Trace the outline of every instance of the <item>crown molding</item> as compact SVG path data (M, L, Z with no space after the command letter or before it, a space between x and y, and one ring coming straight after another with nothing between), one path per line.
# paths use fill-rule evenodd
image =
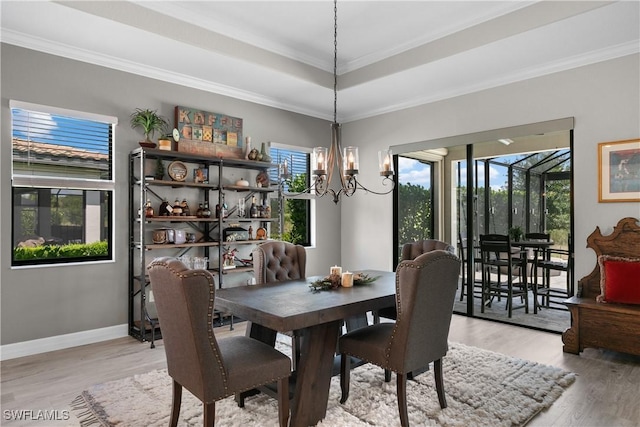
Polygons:
M0 42L66 58L159 80L254 103L327 120L332 120L332 116L321 111L302 107L298 105L284 102L252 92L174 72L91 51L6 29L2 29Z
M359 114L344 116L341 122L346 123L373 117L436 102L506 85L565 71L627 56L640 53L640 40L636 40L617 45L610 48L602 49L548 63L537 67L519 71L511 74L476 84L458 87L454 90L442 92L412 99L406 102L388 105L382 108L373 109L363 114Z
M333 115L317 109L306 108L294 103L288 103L266 96L206 80L196 78L182 74L94 52L9 30L3 29L1 35L2 42L42 52L134 74L254 103L326 120L333 120ZM411 99L404 102L387 105L381 108L374 108L358 114L341 115L339 122L346 123L423 105L465 95L484 90L539 77L625 56L640 53L640 40L635 40L626 43L547 63L540 66L519 71L494 79L445 91Z

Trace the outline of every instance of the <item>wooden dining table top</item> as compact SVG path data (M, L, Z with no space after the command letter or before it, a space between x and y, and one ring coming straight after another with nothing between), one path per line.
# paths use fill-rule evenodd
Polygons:
M301 329L315 325L348 318L353 315L395 305L395 273L386 271L362 270L361 272L378 279L370 283L346 288L341 287L331 290L314 290L309 286L312 282L323 277L321 276L289 281L258 285L250 285L216 290L215 307L221 311L230 312L239 317L262 325L277 331L283 332Z
M379 277L371 283L345 288L340 287L332 290L313 290L309 285L322 276L304 279L258 285L250 285L216 290L215 308L221 311L228 312L249 321L247 335L271 345L275 343L275 332L299 331L303 338L298 365L295 374L295 386L291 410L290 427L304 427L316 425L326 416L331 378L333 370L336 346L343 320L359 315L364 316L368 312L395 305L395 273L371 270L363 270L368 276Z

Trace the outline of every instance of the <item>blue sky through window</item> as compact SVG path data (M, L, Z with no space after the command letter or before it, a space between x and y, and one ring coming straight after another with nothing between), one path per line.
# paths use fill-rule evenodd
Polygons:
M108 154L109 148L110 123L104 123L100 122L26 110L18 108L12 108L12 138L47 144L67 146L83 150L104 154Z

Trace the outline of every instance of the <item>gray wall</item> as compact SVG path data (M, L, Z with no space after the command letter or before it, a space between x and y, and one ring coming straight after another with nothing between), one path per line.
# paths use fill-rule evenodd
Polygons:
M10 222L3 219L0 229L0 251L2 344L6 344L127 323L127 223L129 216L127 201L127 155L141 136L128 126L128 116L135 107L158 108L162 114L171 117L174 105L191 106L244 118L245 134L252 136L254 143L269 140L299 146L329 145L328 122L226 97L2 44L2 144L0 152L0 195L4 207L10 205L10 116L8 105L11 99L117 116L120 121L116 135L116 262L108 264L21 269L10 269ZM597 203L597 143L640 137L640 57L633 55L406 110L344 124L343 141L360 146L361 181L375 190L382 190L376 168L378 150L385 147L567 117L575 117L576 275L581 277L590 272L595 262L593 252L585 248L586 237L598 226L606 233L623 216L640 217L640 203ZM324 274L329 265L338 263L351 270L366 268L389 269L392 265L392 195L357 194L336 206L328 200L317 200L317 247L309 249L308 274Z
M640 217L640 203L598 203L598 186L597 143L602 142L640 138L640 55L632 55L568 71L553 74L476 93L347 124L343 129L343 140L360 144L362 181L373 188L379 179L375 170L365 166L375 161L377 151L384 147L430 140L575 116L574 138L576 277L581 278L592 270L596 261L593 251L586 248L586 238L598 225L603 232L610 232L619 219L626 216ZM391 268L392 224L392 196L363 195L344 201L342 215L342 264L352 270L368 267ZM375 213L370 215L352 215L364 211Z
M128 251L128 153L135 148L142 135L129 127L129 115L136 107L156 109L164 116L173 118L173 109L177 104L244 118L244 134L252 136L253 145L263 141L274 141L291 145L312 147L326 144L330 134L329 122L156 80L3 44L1 54L2 109L1 113L0 186L2 205L6 207L11 205L11 170L10 99L114 116L120 120L115 135L116 194L115 199L115 263L18 269L10 269L11 225L8 211L3 212L0 228L0 268L2 345L123 324L127 323ZM339 210L328 201L318 204L317 227L323 232L317 234L317 247L309 249L308 274L321 274L330 266L340 262Z

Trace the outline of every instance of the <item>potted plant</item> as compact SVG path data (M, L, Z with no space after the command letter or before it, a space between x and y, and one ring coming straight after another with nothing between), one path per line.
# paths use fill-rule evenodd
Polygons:
M509 229L509 235L512 240L517 242L520 241L524 234L522 228L518 226L516 226Z
M146 140L140 142L140 145L146 147L154 148L156 145L151 139L156 131L162 133L168 128L168 122L165 118L158 114L156 110L136 108L136 110L131 114L130 121L132 129L142 128Z

